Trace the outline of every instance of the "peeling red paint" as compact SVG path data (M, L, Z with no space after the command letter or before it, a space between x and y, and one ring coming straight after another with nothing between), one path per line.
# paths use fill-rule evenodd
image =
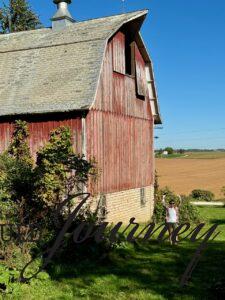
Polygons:
M51 131L56 128L60 126L66 126L71 129L74 148L77 152L81 153L82 146L81 133L81 118L72 116L66 115L61 114L61 116L46 116L30 117L23 117L22 119L28 122L28 126L30 134L29 143L31 151L34 156L38 149L44 145L48 141ZM14 120L21 118L19 117L14 117L14 119L10 118L9 120L0 121L0 152L4 151L8 146L12 137Z

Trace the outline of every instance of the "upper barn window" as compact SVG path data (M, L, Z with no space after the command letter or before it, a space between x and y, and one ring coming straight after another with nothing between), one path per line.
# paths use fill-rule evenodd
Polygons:
M120 73L130 75L135 75L135 66L134 59L135 61L134 52L134 43L131 43L129 39L124 33L120 32L119 32L114 36L113 41L113 70Z
M113 71L126 75L134 76L136 81L136 92L137 96L143 99L145 98L146 86L145 63L141 54L135 42L131 40L128 36L121 32L118 32L113 39Z

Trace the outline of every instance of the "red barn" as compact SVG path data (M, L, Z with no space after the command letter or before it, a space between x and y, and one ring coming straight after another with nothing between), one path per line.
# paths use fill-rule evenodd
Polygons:
M151 60L139 32L148 11L144 10L130 13L79 22L74 21L68 11L67 6L70 0L55 0L58 6L57 14L52 18L52 28L47 28L31 31L0 35L0 147L1 151L5 149L9 143L13 127L13 122L17 119L22 119L28 121L30 132L30 145L33 153L47 141L51 130L61 125L66 125L71 128L74 146L77 152L85 154L87 158L95 157L101 170L101 176L95 188L97 194L105 195L109 221L128 221L130 217L135 217L139 221L149 221L153 210L154 159L153 134L154 124L161 124Z

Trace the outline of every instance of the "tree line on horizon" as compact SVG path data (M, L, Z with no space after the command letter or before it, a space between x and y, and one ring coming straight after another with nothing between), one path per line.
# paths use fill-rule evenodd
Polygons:
M155 152L155 153L160 154L164 153L163 152L163 151L167 151L169 155L170 154L177 153L182 154L186 152L212 152L216 151L221 152L225 152L225 148L211 149L203 149L193 148L185 149L179 148L181 149L175 149L171 147L167 147L165 148L156 149Z

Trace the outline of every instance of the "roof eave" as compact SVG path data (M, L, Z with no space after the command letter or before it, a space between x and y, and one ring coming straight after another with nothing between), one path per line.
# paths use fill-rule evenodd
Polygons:
M154 124L157 125L162 125L163 123L161 119L161 117L162 116L158 115L154 117Z
M154 123L157 124L162 124L162 122L159 105L158 101L157 88L156 88L154 72L153 65L149 54L146 46L145 45L141 35L140 32L139 32L137 36L137 42L140 50L142 54L145 61L145 63L150 65L153 78L153 86L155 97L155 106L157 114L154 117Z
M134 21L135 19L136 23L136 32L138 33L147 15L149 10L145 9L146 10L143 10L136 14L135 16L131 17L128 19L122 22L121 23L115 30L111 32L107 39L108 40L122 27L126 24L127 24Z

